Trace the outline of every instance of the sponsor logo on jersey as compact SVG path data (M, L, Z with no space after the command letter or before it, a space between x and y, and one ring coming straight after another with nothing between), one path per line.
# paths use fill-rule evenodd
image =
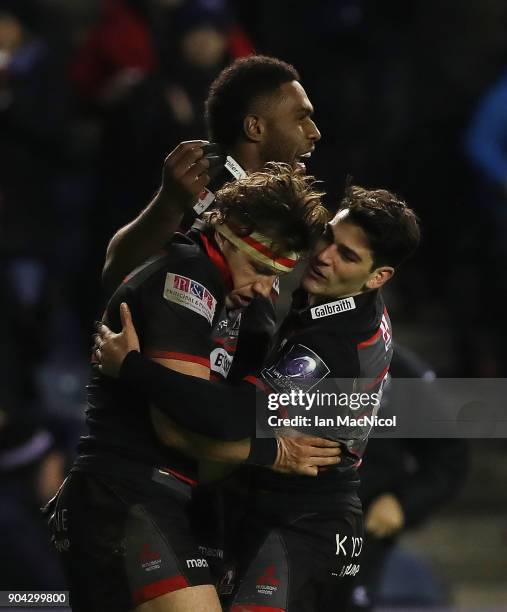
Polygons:
M226 379L233 361L236 349L241 322L242 315L242 311L234 311L234 314L228 313L226 318L221 318L219 322L215 327L213 333L213 340L216 345L220 345L211 351L210 358L210 362L211 370Z
M311 389L329 374L330 370L322 358L309 348L301 344L297 344L290 347L288 351L284 352L277 362L268 368L263 369L261 373L262 379L266 382L276 391L282 392L299 391L308 391Z
M206 188L204 188L202 192L199 194L197 203L195 204L193 208L196 214L199 215L203 213L213 202L215 199L215 194Z
M222 578L219 583L218 589L219 595L229 595L233 592L235 584L235 572L234 568L229 568Z
M357 575L360 569L360 565L358 564L348 564L350 565L343 566L339 575L339 577L352 576L353 576Z
M219 548L215 548L199 545L198 548L200 553L205 557L211 557L216 558L223 559L224 555L224 553L223 549Z
M164 288L163 297L167 300L189 309L204 317L211 325L215 311L217 302L209 291L200 283L189 278L173 273L167 273Z
M225 338L237 340L239 333L242 315L242 311L230 311L225 318L221 318L215 327L213 334L214 339L219 342Z
M356 305L353 297L349 297L343 299L313 307L310 311L312 319L317 319L341 313L355 309Z
M227 378L229 371L233 361L233 357L223 348L216 348L211 352L210 357L210 366L212 371L220 374L223 378Z
M198 568L202 567L206 568L209 567L208 564L207 560L203 558L199 558L197 559L193 558L195 559L188 559L186 560L187 568Z
M143 544L142 548L139 554L139 560L141 564L142 569L148 572L160 569L162 561L160 553L156 552L151 549L149 544Z
M336 541L336 555L348 556L353 557L359 557L361 554L363 546L363 537L358 537L350 536L346 535L342 537L339 533L335 533Z
M256 584L256 589L258 593L271 596L277 591L280 584L280 580L276 576L276 569L274 565L272 565L265 568L263 575L258 578Z
M52 515L50 521L55 532L50 538L58 552L66 552L70 550L71 544L68 532L68 516L67 518L68 508L61 508Z
M226 156L225 168L237 179L241 179L246 177L246 172L235 159L230 156Z
M380 327L385 346L386 353L390 350L392 342L392 336L388 320L385 314L384 314L381 321Z

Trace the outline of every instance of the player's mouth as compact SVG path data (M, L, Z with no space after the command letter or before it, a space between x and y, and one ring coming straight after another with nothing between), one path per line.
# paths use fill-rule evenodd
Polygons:
M247 297L236 293L228 294L227 301L227 305L230 310L240 309L245 308L251 303L252 297Z
M314 146L312 149L304 153L297 156L296 157L294 164L295 168L301 172L306 174L306 163L310 158L314 150Z
M311 262L308 266L306 275L311 278L318 281L326 280L326 279L325 275L313 264Z

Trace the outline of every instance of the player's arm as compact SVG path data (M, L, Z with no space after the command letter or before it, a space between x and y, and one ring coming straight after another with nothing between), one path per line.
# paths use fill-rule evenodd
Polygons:
M164 398L163 406L177 406L176 415L181 417L185 412L190 413L183 419L192 429L183 426L172 419L154 405L150 409L151 422L159 439L166 445L196 459L203 460L212 460L231 463L240 463L246 461L249 457L251 450L250 438L245 438L250 430L250 426L242 438L234 441L217 440L195 432L196 428L206 432L199 423L204 414L213 413L218 404L209 406L206 395L193 392L191 397L174 395L168 388L168 393ZM153 383L157 388L160 380L171 380L183 378L186 383L183 388L189 389L196 386L201 390L209 379L210 370L202 365L184 361L169 359L153 359L151 367L148 360L148 371L158 364L163 367L158 372L158 376L149 381L144 379L144 384L148 383L148 389ZM276 459L276 447L272 441L268 445L268 456L264 455L264 462L270 464L274 463ZM133 351L131 356L138 355L143 361L143 356ZM236 413L241 412L235 403ZM172 375L178 373L180 377ZM215 399L219 396L215 392ZM232 398L229 392L227 397Z
M301 435L290 437L264 438L249 438L235 442L217 441L201 435L177 425L159 410L152 408L151 416L154 427L160 440L165 444L189 456L202 460L223 462L231 464L248 463L265 466L282 473L317 476L319 467L339 464L341 451L337 443L313 436Z
M337 464L339 452L335 443L310 436L300 436L292 438L281 437L277 439L272 438L260 439L252 437L230 442L222 440L218 441L196 433L177 424L156 408L152 406L150 416L157 436L166 445L188 456L201 460L208 460L236 464L248 461L255 464L267 466L284 473L294 473L310 475L317 475L319 467ZM209 368L192 362L168 359L154 359L157 363L167 370L174 370L186 376L187 380L192 386L209 378ZM195 416L197 423L204 412L209 411L211 407L207 405L206 410L202 410L202 400L207 396L198 397L198 404L201 408ZM187 409L190 405L187 397L184 405ZM236 413L240 411L236 404ZM175 404L173 396L171 404ZM189 376L194 377L190 382Z
M180 143L165 159L163 170L162 185L154 198L138 217L118 231L111 240L108 246L102 275L103 283L107 290L112 293L129 273L149 257L161 250L181 224L183 215L190 207L209 180L207 172L209 161L204 159L202 146L206 142L198 140Z
M164 406L164 412L152 408L151 413L155 429L162 442L186 454L197 458L238 463L246 460L256 464L271 466L278 471L311 475L317 475L318 467L338 463L340 451L336 443L311 436L299 436L292 438L255 438L255 389L249 385L242 387L243 395L237 396L238 387L232 388L205 380L209 372L197 369L196 364L179 361L161 360L156 363L139 354L139 343L126 304L121 304L122 333L115 334L102 324L96 339L96 357L104 374L115 376L122 370L121 381L148 394L150 400L158 398L159 406ZM225 432L225 438L231 423L241 438L229 442L210 439L208 431ZM168 414L177 418L178 425ZM178 372L168 368L176 367Z
M198 460L211 460L232 463L241 463L248 459L250 452L250 438L229 442L212 439L180 425L154 406L151 406L151 420L158 437L164 444ZM273 463L276 457L276 447L272 445L266 461Z
M209 366L193 362L189 362L172 359L151 359L141 353L138 337L127 305L123 302L120 307L122 330L119 334L115 334L105 325L100 325L95 340L97 362L102 373L119 379L120 383L143 394L169 419L198 434L219 440L236 441L255 435L256 399L255 387L248 383L232 386L207 380L209 376Z
M151 410L151 419L158 437L166 445L195 458L231 463L235 464L245 462L271 467L279 472L317 475L318 468L338 463L341 452L337 443L314 436L300 435L292 437L256 438L256 398L254 386L248 383L234 387L205 380L205 374L191 379L188 374L195 376L196 370L189 364L183 368L181 362L177 362L178 372L172 371L170 363L156 364L134 351L130 351L122 377L124 381L143 383L139 388L149 389L149 396L156 401ZM219 440L210 437L210 432L214 433Z
M158 438L166 445L196 459L211 459L230 462L240 462L246 460L250 452L250 444L249 439L230 443L218 442L183 427L168 417L161 411L152 405L150 412L151 421ZM210 369L203 365L180 360L168 359L153 359L153 361L163 367L162 374L173 372L184 374L186 379L193 377L191 384L195 384L202 380L209 380ZM188 401L183 403L179 398L172 396L171 405L177 404L183 406L188 406ZM198 424L202 409L192 416Z

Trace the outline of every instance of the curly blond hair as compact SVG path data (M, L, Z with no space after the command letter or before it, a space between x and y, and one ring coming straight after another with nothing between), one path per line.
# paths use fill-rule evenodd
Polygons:
M276 252L294 251L300 253L308 251L317 235L321 234L323 226L329 217L328 211L322 204L323 192L316 190L316 179L311 176L302 175L288 164L277 162L268 162L263 170L250 173L244 178L226 184L216 193L216 208L206 214L205 219L210 225L226 223L239 235L246 236L256 231L272 239L272 249Z

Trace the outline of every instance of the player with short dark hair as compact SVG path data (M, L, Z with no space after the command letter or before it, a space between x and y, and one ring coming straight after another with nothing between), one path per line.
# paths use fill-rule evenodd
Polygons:
M189 226L188 210L192 211L191 218L212 204L215 191L228 181L242 177L246 171L259 171L268 161L285 162L302 170L304 160L311 154L321 136L312 118L313 107L299 81L299 75L293 67L275 58L257 55L238 60L224 70L212 85L207 103L207 121L220 153L204 157L204 140L181 143L165 160L161 188L151 203L134 221L118 231L109 244L103 272L104 283L113 291L132 269L163 248L167 241L184 220ZM216 339L218 345L212 356L213 375L230 380L240 380L244 373L260 366L276 327L276 319L273 301L278 295L278 280L269 299L258 298L234 321L224 320L220 329L230 336L233 331L236 338L226 338L222 332ZM229 113L236 118L226 132L222 125ZM220 162L217 168L212 160L217 158ZM241 334L236 328L241 322Z
M206 105L206 117L210 132L209 138L217 143L222 150L222 154L233 158L234 165L226 168L217 176L203 150L204 141L190 141L179 146L176 157L173 151L165 160L162 184L154 199L137 218L117 232L109 244L103 271L103 282L112 292L130 271L164 246L169 238L181 225L184 214L201 195L203 199L202 209L209 206L214 199L205 189L221 187L225 181L243 176L245 171L258 171L269 161L288 163L301 169L320 138L320 133L312 118L314 108L299 80L298 72L290 65L275 58L259 55L255 55L238 60L222 71L212 85ZM186 191L174 188L174 182L180 180ZM175 164L182 161L186 162L177 166L183 168L180 174L175 174Z
M406 205L389 191L383 189L369 190L356 186L350 186L346 191L340 207L348 209L348 219L362 227L367 234L374 256L374 264L377 266L385 264L396 267L411 255L419 239L419 229L414 213L406 209Z
M238 142L238 135L242 133L244 118L252 114L259 105L266 104L272 93L288 83L300 81L300 76L294 67L277 58L258 55L253 55L239 60L222 71L212 84L205 105L205 116L210 139L221 144L226 147L234 147ZM267 161L276 158L271 156Z
M247 376L247 381L279 393L316 389L380 393L389 368L392 351L392 332L389 319L379 290L393 275L396 267L416 249L420 235L417 217L399 198L383 190L368 190L350 187L339 210L314 248L299 289L295 293L291 311L279 330L274 349L258 376ZM342 452L340 464L310 480L307 476L293 476L256 469L253 474L254 489L248 505L249 511L241 530L241 542L235 534L241 580L231 608L233 612L256 610L263 606L290 612L319 610L319 594L327 581L355 575L358 570L362 539L361 507L357 494L359 482L357 470L370 428L327 427L317 430L319 434L341 442ZM129 325L119 334L113 334L103 327L100 334L101 366L108 374L120 376L120 382L135 389L143 388L161 411L194 432L227 440L238 440L250 434L255 424L255 398L248 386L230 388L188 378L159 368L138 354L133 327ZM158 429L166 443L172 444L162 426ZM397 245L391 252L381 236ZM199 404L204 396L208 408L204 413ZM360 414L374 414L374 407L370 406Z
M143 393L131 392L95 371L88 387L87 425L90 433L81 440L77 458L70 475L48 510L54 539L69 580L73 610L90 612L106 610L163 610L178 612L190 609L219 612L220 608L207 563L195 540L187 510L193 485L198 481L197 461L180 452L177 441L170 450L158 441L155 434L156 422L150 420L149 402ZM113 329L120 329L119 309L122 302L129 305L139 330L143 353L166 368L192 375L192 380L209 379L213 329L219 322L222 308L242 309L256 296L269 296L275 276L289 272L310 243L312 234L326 215L311 178L300 175L287 165L275 163L232 184L217 193L217 210L209 216L203 229L175 236L166 253L148 261L129 276L110 300L104 319ZM280 444L296 453L289 462L280 456L280 465L300 471L294 456L302 457L304 464L309 453L320 466L337 462L337 445L322 440L304 446L289 440ZM241 447L243 461L249 457L249 445ZM285 226L292 227L290 238L282 232ZM172 436L184 435L173 426Z

